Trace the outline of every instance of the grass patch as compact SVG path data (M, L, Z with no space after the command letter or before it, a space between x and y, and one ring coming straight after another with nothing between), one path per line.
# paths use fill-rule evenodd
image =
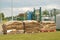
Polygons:
M48 32L44 33L39 33L27 34L19 34L11 35L13 34L9 35L0 35L0 40L60 40L60 31L56 31L58 32L50 32L46 33Z

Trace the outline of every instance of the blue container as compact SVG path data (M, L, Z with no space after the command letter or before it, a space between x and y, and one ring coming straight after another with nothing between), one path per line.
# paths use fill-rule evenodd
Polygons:
M32 12L28 11L27 14L27 20L32 20Z

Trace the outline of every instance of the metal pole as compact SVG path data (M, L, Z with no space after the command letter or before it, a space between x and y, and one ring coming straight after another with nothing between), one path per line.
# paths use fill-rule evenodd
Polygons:
M55 20L54 18L56 24L56 9L54 9L54 16Z
M34 14L33 12L34 18L33 17L34 21L36 19L35 14L35 7L34 10Z
M1 10L2 9L0 5L0 15L1 19L0 17L1 21L2 23L2 19Z
M35 17L35 8L32 10L34 10L32 14L32 20L33 20L37 19Z
M13 22L13 0L11 0L11 12L12 20Z
M1 7L0 9L0 15L1 19L0 17L2 23L2 16Z
M50 10L51 18L51 22L53 20L52 17L53 17L52 10Z
M0 20L2 23L2 14L0 12Z
M39 18L41 22L42 20L41 11L41 7L40 7L39 11L40 15L39 13L40 18Z

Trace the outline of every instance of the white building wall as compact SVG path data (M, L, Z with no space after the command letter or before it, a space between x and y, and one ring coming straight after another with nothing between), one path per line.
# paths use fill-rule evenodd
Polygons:
M57 14L56 21L56 29L60 29L60 13L58 16Z

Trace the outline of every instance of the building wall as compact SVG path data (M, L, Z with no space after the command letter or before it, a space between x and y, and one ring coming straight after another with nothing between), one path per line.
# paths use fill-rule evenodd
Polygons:
M56 29L60 29L60 13L57 17L56 22Z

